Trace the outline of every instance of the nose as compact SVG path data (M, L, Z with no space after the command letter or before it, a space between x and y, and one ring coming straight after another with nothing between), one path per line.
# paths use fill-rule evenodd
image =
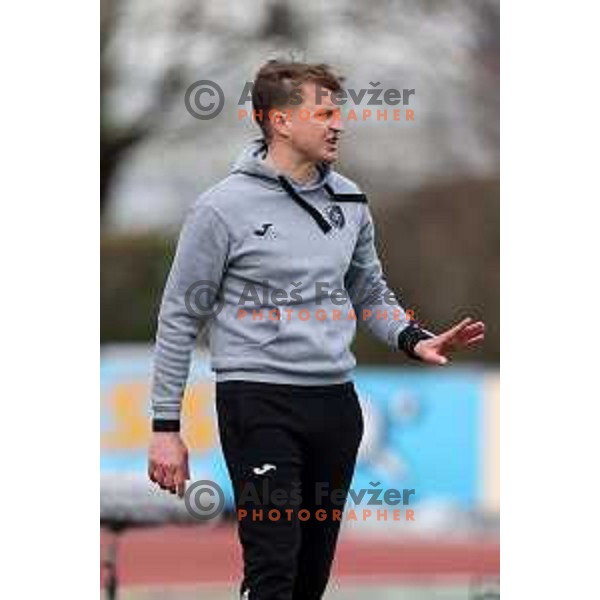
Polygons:
M344 126L341 111L340 109L336 109L333 113L329 126L329 128L337 132L341 132L344 130Z

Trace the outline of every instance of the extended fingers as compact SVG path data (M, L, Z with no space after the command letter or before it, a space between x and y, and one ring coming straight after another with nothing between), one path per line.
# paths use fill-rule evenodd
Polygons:
M472 318L467 317L450 329L439 336L445 341L449 341L451 340L463 332L472 322Z
M465 346L472 346L480 343L484 340L485 336L483 334L472 337L465 341Z
M462 333L468 337L471 337L482 334L485 330L485 325L482 321L478 321L465 327Z
M471 340L477 339L479 341L484 338L485 327L484 323L480 321L467 326L459 333L458 338L463 345L471 345Z
M446 350L458 349L472 346L481 343L485 336L485 324L481 321L473 322L472 318L466 318L457 325L446 332L439 336L441 344L441 349Z
M445 343L454 344L456 343L461 344L465 344L470 339L484 334L485 328L484 323L480 321L474 322L470 319L465 319L455 327L448 331L443 340Z

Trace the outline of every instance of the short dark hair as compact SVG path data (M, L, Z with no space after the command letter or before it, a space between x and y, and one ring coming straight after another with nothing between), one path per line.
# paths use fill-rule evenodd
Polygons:
M294 86L304 83L311 82L331 91L336 92L341 90L344 79L341 75L335 73L332 67L326 64L315 64L295 62L285 62L277 60L270 60L259 69L255 77L252 93L252 100L255 118L261 129L266 140L270 139L270 133L268 113L272 108L279 108L286 105Z

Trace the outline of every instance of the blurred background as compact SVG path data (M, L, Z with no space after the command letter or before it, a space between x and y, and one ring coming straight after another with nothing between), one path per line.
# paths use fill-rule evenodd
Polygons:
M353 488L379 480L389 488L415 488L415 523L348 523L344 526L329 597L334 598L498 598L499 462L499 4L497 0L462 0L380 1L376 6L354 0L288 2L281 0L194 2L187 0L101 0L101 387L101 536L102 544L101 587L106 597L138 599L234 598L240 562L233 521L228 516L201 526L189 519L180 502L151 488L145 478L149 420L148 396L152 346L158 307L184 213L198 194L224 177L240 150L258 131L250 120L238 120L238 101L245 83L270 57L331 64L346 77L347 87L415 89L410 101L415 121L360 120L347 123L338 170L358 183L368 196L377 226L379 252L390 285L423 325L436 331L468 314L486 321L488 338L481 349L458 357L451 368L434 371L413 364L359 332L354 348L360 366L355 377L366 420L366 431ZM186 398L186 439L192 451L192 479L214 479L231 495L215 431L214 391L206 355L199 345ZM193 118L184 106L185 89L201 78L216 81L225 92L225 108L215 119L203 121Z

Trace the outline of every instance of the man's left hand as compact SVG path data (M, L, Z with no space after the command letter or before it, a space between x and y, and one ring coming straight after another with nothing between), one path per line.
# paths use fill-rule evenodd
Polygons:
M447 353L480 344L484 339L485 326L483 322L479 321L474 322L472 318L466 318L455 326L440 334L432 338L419 341L415 346L413 352L424 362L437 365L445 365L449 359Z

